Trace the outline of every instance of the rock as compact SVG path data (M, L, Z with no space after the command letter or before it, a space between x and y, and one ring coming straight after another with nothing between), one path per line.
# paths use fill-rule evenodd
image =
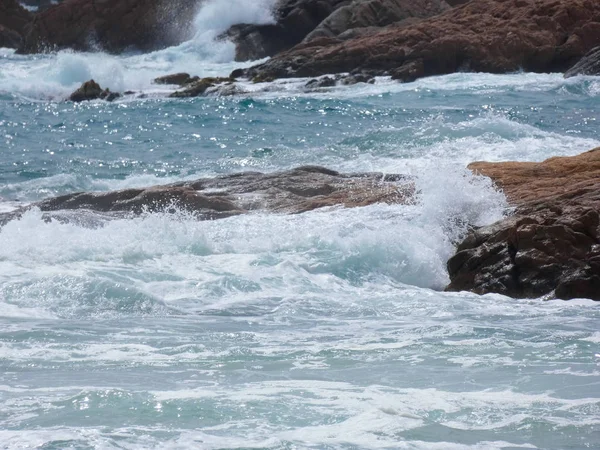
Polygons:
M232 78L210 77L199 79L185 86L185 89L175 92L170 95L171 98L185 98L196 97L204 95L211 88L226 83L233 83L234 80Z
M18 51L22 53L37 53L49 49L55 50L69 48L81 51L95 51L99 49L115 53L130 49L146 51L154 50L178 44L192 36L192 24L198 2L194 0L68 0L36 14L34 19L27 27L23 44Z
M119 93L112 92L108 89L102 90L98 83L93 80L89 80L81 85L77 90L73 92L69 98L70 101L77 102L100 99L105 100L110 102L120 97Z
M253 211L267 211L293 214L330 206L358 207L376 203L407 203L412 201L414 186L411 180L400 175L384 176L380 173L344 174L317 166L304 166L292 170L267 174L256 172L248 172L148 188L132 189L103 193L75 193L42 201L15 212L0 215L0 225L15 219L34 206L45 213L46 220L74 220L73 216L66 215L67 210L83 212L86 222L97 223L90 217L91 213L97 213L102 220L117 217L129 217L147 213L186 211L201 220L222 218Z
M0 47L17 48L22 42L26 27L33 19L33 15L22 7L16 0L0 0Z
M565 78L567 78L579 75L600 75L600 46L594 48L587 54L584 57L565 73Z
M406 26L388 26L373 34L346 40L322 38L304 42L272 58L265 63L246 70L247 77L281 78L286 77L315 77L326 74L348 72L356 69L377 71L381 74L396 71L400 79L451 73L458 71L477 71L495 73L503 73L521 70L540 72L565 71L600 42L600 2L592 0L475 0L428 19L424 19Z
M425 18L434 16L450 8L447 2L443 0L416 1L412 0L354 0L349 4L338 8L324 20L310 33L305 37L304 42L320 37L336 37L349 30L372 27L381 27L412 18Z
M182 87L192 83L199 80L199 77L195 76L193 77L186 73L175 73L177 74L172 74L160 77L153 80L153 83L157 84L172 85L178 85Z
M315 88L319 88L332 87L336 85L336 80L330 77L325 76L319 79L313 79L307 82L305 86L307 88L313 89Z
M474 231L457 247L457 253L447 262L451 282L447 289L451 291L468 290L481 294L498 293L518 298L548 296L564 299L580 297L600 300L600 148L574 157L552 158L540 163L474 163L468 167L475 172L488 176L505 192L510 203L516 207L513 215L492 225Z
M351 74L347 76L342 77L340 81L342 85L352 85L360 83L366 83L371 84L375 83L375 79L368 73L354 73L356 74Z
M288 49L300 42L322 21L341 5L348 4L351 0L282 0L277 3L277 7L274 13L276 24L272 25L260 25L238 24L231 27L223 36L236 44L236 61L244 61L262 59Z

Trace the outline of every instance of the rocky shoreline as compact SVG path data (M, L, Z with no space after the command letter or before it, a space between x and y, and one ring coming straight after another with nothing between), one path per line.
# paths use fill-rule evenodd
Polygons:
M456 253L447 263L450 280L447 291L470 291L478 294L497 293L516 298L542 297L563 299L580 298L600 299L600 147L577 156L552 158L540 163L511 162L501 163L474 163L468 166L473 172L490 177L505 194L515 210L510 216L493 224L473 230L457 247ZM295 214L325 207L360 207L378 203L410 204L416 201L414 184L409 176L375 173L344 174L318 166L306 166L287 171L271 173L247 172L168 185L101 193L75 193L45 200L9 213L0 214L0 226L18 218L33 207L43 211L45 220L73 222L86 226L101 226L106 220L135 217L143 214L184 212L200 220L214 220L252 212L265 212Z

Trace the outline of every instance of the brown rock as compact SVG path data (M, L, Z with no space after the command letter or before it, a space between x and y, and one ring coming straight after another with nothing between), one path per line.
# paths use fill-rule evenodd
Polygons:
M347 207L363 206L376 203L407 203L412 201L414 186L410 180L401 176L384 176L380 173L343 174L317 166L304 166L289 171L266 174L255 172L248 172L142 189L132 189L103 193L76 193L45 200L10 214L0 214L0 225L18 217L29 208L36 207L47 213L47 219L66 220L65 211L78 211L88 215L89 220L91 212L100 214L100 217L127 217L144 213L186 211L201 219L216 219L253 211L269 211L283 213L300 213L323 207L339 205ZM67 219L80 220L81 214Z
M153 80L153 83L157 84L170 85L175 85L184 86L196 81L200 78L196 76L192 77L187 73L175 73L177 74L172 74L160 77Z
M512 216L494 224L474 231L458 246L456 255L449 260L448 267L451 280L448 290L468 290L482 294L492 292L519 298L550 295L563 299L582 297L600 300L600 148L574 157L551 158L541 163L508 162L504 163L473 163L468 167L475 172L488 176L505 192L509 202L517 208Z
M0 47L17 48L22 42L26 26L32 21L33 15L26 10L15 0L0 0Z
M22 53L37 53L41 51L68 48L83 51L93 51L99 49L111 52L119 52L129 49L148 51L175 45L190 37L192 32L191 27L197 4L196 0L69 0L49 8L37 14L32 23L28 25L23 45L18 49Z
M170 95L171 98L185 98L196 97L204 95L210 88L218 86L225 83L233 83L234 79L230 78L216 77L210 77L199 79L196 77L195 81L185 85L185 89L175 92Z
M94 80L90 80L83 83L77 90L73 92L69 98L70 101L77 102L100 99L108 101L113 101L121 95L117 93L112 92L108 89L103 90Z
M325 74L347 72L357 69L377 70L381 73L397 70L419 61L423 64L422 76L444 74L462 70L502 73L519 70L536 71L564 71L600 42L600 2L593 0L474 0L439 15L404 27L389 26L374 34L342 41L334 39L305 42L247 71L248 77L293 77L300 76L313 77Z

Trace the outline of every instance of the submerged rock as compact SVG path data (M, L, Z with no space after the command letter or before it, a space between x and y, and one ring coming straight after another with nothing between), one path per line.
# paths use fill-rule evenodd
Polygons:
M182 87L199 80L199 76L191 76L187 73L175 73L177 74L172 74L159 77L154 79L153 83L157 84L168 85L178 85Z
M319 166L304 166L292 170L267 174L256 172L248 172L148 188L132 189L103 193L75 193L45 200L8 214L0 214L0 225L17 218L27 210L36 207L47 214L47 219L65 220L74 216L64 215L65 211L85 211L86 221L91 222L90 212L100 213L103 220L112 217L129 217L146 213L183 211L195 215L199 220L224 218L253 211L266 211L282 213L301 213L319 208L338 205L348 207L364 206L376 203L402 204L412 202L414 186L411 180L400 175L385 175L378 173L342 174Z
M488 176L506 193L508 200L517 208L511 216L492 225L475 230L457 247L457 253L447 262L451 282L447 289L451 291L468 290L481 294L498 293L517 298L551 296L561 299L568 299L580 297L600 300L600 148L588 152L574 157L551 158L541 163L474 163L469 166L474 172Z
M358 69L375 71L381 74L392 72L397 79L409 81L419 77L465 71L503 73L521 70L540 72L565 71L600 42L600 2L593 0L474 0L456 8L450 9L434 17L404 26L391 25L373 33L345 40L334 38L321 38L302 43L288 51L278 54L265 63L248 69L245 74L251 78L314 77L334 73L348 72Z
M94 80L90 80L83 83L77 90L73 92L69 98L69 100L75 102L79 102L100 99L105 100L110 102L120 97L120 94L115 92L111 92L108 88L103 90Z
M600 46L593 49L571 68L564 74L565 78L567 78L579 75L600 75Z
M177 91L169 95L172 98L186 98L202 96L211 88L216 87L220 85L233 83L235 81L233 78L209 77L200 79L196 79L190 83L185 85L183 90Z

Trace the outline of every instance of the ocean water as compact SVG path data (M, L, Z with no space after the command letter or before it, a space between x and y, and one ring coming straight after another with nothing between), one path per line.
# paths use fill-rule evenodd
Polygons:
M560 74L456 74L401 84L379 77L375 84L306 91L305 80L284 80L269 84L241 83L243 95L179 100L165 98L173 87L152 85L153 77L183 70L202 76L227 74L235 67L232 44L211 41L224 28L238 21L270 22L267 1L245 11L214 0L199 12L197 37L182 45L150 54L115 56L66 52L18 57L12 50L0 49L0 212L47 197L83 190L106 191L250 170L269 172L314 163L341 171L376 171L414 175L419 192L416 205L377 205L353 209L331 208L294 216L260 213L201 223L184 214L150 215L131 220L117 220L97 228L43 221L35 209L0 229L0 448L81 449L374 449L600 449L600 308L592 301L515 300L501 296L442 292L449 279L444 265L469 224L489 224L509 212L505 198L484 178L476 177L464 168L475 159L539 161L552 156L577 154L600 145L600 78L582 77L564 80ZM91 77L114 90L137 92L116 102L64 103L71 90Z

